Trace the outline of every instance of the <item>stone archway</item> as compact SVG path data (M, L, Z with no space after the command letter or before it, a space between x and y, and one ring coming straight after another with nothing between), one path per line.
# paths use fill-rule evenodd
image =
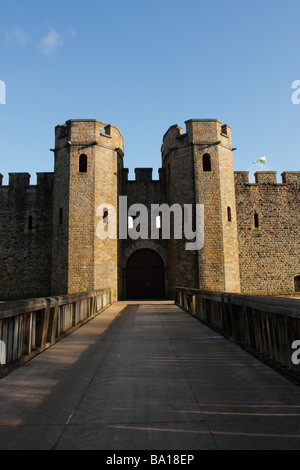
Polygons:
M163 259L161 257L157 252L148 248L144 248L133 252L129 257L126 264L126 297L128 300L155 299L165 299L165 272Z
M166 247L162 246L162 245L151 240L137 240L132 243L123 251L122 256L122 299L126 300L127 286L126 271L127 263L131 255L135 252L139 250L146 249L152 250L159 254L163 261L164 267L164 290L166 298L173 298L172 295L174 293L170 293L169 282L169 272L168 253Z

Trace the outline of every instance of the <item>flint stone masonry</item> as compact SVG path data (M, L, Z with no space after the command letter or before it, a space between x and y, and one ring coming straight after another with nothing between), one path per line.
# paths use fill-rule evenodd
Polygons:
M210 291L270 295L294 295L296 279L300 274L300 238L299 234L300 172L283 172L281 182L277 182L276 172L256 172L255 183L249 183L249 173L233 171L232 127L216 119L191 119L185 122L185 130L177 124L170 127L163 137L161 150L162 166L156 179L151 168L136 168L134 181L128 179L129 170L124 167L124 152L123 137L117 127L96 119L73 119L55 127L54 173L38 173L36 186L30 185L30 175L26 173L10 173L8 185L3 187L0 173L0 301L37 297L67 295L111 286L113 301L126 299L127 274L126 269L129 258L137 250L150 249L159 254L164 266L164 289L167 298L173 299L176 285ZM105 205L115 208L118 219L119 211L119 196L126 196L128 205L143 204L150 210L152 204L172 206L190 204L193 208L193 231L196 223L195 204L204 205L204 247L199 251L186 251L186 238L174 239L174 221L171 215L171 238L152 240L149 227L148 239L114 238L98 239L97 228L110 229L113 223L112 212L105 217ZM86 165L80 167L81 155Z

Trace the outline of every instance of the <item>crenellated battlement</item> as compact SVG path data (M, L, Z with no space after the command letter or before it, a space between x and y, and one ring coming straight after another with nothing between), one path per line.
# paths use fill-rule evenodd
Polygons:
M163 138L163 143L161 148L162 156L164 157L171 149L176 148L181 145L182 145L183 141L185 144L187 140L187 134L183 134L183 129L181 126L177 125L172 125L165 134ZM181 139L180 141L178 140Z
M223 124L219 119L191 119L186 121L185 120L186 129L186 133L183 133L183 128L177 124L170 127L163 137L163 143L161 148L162 156L162 160L164 160L172 150L184 147L190 144L207 145L222 145L232 150L232 145L231 126L227 124Z
M291 183L295 184L295 183L300 185L300 171L289 171L287 172L283 172L281 176L282 176L282 182L287 184Z
M159 171L159 179L153 179L153 169L151 168L137 168L133 171L135 171L135 179L133 180L129 180L128 177L129 173L129 169L124 167L122 175L123 184L129 183L144 184L148 184L155 183L153 184L161 183L165 184L165 169L161 168L157 171Z
M31 175L26 172L16 172L14 173L9 173L9 181L8 185L3 185L3 179L4 175L0 174L0 189L12 189L16 191L23 191L27 189L31 190L36 188L40 190L47 189L47 190L52 187L54 179L54 172L48 172L42 173L40 172L36 173L37 179L37 183L33 185L30 183Z
M277 181L277 171L258 171L254 174L255 182L249 182L249 171L234 171L235 181L236 185L247 185L255 187L258 185L275 185L279 186L288 185L300 185L300 172L283 172L281 175L282 181Z
M56 126L55 131L55 150L60 150L67 146L83 146L81 145L91 146L96 145L112 147L119 149L124 150L123 137L121 133L117 127L113 125L105 123L99 120L93 119L72 119L65 122L65 124Z
M19 190L23 190L27 188L30 184L30 180L31 176L29 173L9 173L9 187L12 189Z
M227 124L223 125L221 121L217 119L192 119L185 122L188 136L190 141L194 143L204 144L208 143L212 144L217 142L225 145L226 147L231 141L231 126Z

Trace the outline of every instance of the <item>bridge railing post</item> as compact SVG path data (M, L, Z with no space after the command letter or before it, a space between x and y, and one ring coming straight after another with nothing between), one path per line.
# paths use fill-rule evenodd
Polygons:
M292 344L296 341L300 341L300 301L295 299L241 294L204 291L182 287L175 287L175 300L178 305L213 329L259 358L263 358L275 368L285 372L300 384L300 368L292 362Z
M88 292L69 295L58 297L51 297L10 302L5 302L0 304L0 341L5 344L6 360L6 365L1 364L0 377L5 375L15 368L21 365L60 340L65 336L86 323L100 313L111 304L111 289L107 288Z

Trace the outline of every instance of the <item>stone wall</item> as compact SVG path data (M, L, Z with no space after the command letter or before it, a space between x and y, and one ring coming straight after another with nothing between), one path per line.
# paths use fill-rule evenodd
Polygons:
M242 292L252 294L277 295L294 294L294 277L300 275L300 238L299 234L300 218L300 172L286 172L282 174L282 182L277 183L276 172L257 172L255 176L255 183L249 183L249 172L236 172L235 176L240 263Z
M53 173L37 173L37 185L30 185L30 175L26 173L10 173L8 186L0 186L0 300L7 300L49 295L51 287L51 261L52 239L52 207L53 185Z
M137 204L141 204L147 208L148 214L148 231L145 239L134 240L129 237L121 241L119 264L122 268L120 272L120 277L119 282L122 287L122 293L120 298L126 298L126 264L131 254L135 251L141 249L151 249L157 252L163 258L165 273L165 290L167 298L172 298L173 292L169 285L169 240L163 240L160 233L160 238L156 240L151 240L151 205L157 204L160 205L166 203L166 196L165 173L161 168L159 174L159 179L153 179L153 172L151 168L135 169L135 180L128 180L129 169L123 169L122 186L122 195L127 197L127 209L129 210L132 205ZM141 230L138 226L136 230Z

